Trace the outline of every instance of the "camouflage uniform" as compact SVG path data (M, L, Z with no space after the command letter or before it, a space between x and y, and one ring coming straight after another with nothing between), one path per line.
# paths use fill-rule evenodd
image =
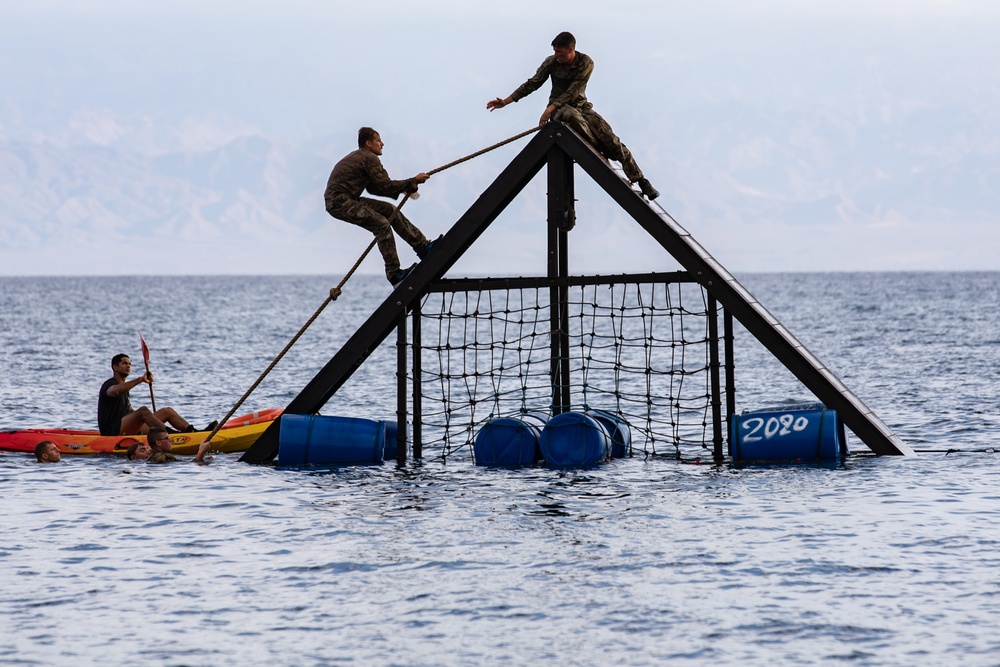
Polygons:
M178 461L177 460L176 456L170 453L161 451L156 449L152 449L146 463L161 464Z
M361 148L347 155L335 165L330 175L325 193L326 210L332 216L359 226L375 234L379 250L384 260L386 276L391 283L400 266L393 233L394 229L418 254L428 247L428 239L401 212L393 214L395 207L387 202L360 196L364 190L374 195L396 198L403 192L412 193L417 191L417 182L413 179L398 181L390 180L377 155L366 148Z
M564 65L557 62L554 55L547 57L532 77L514 91L510 97L516 102L539 88L551 77L552 86L548 104L557 107L551 119L563 122L579 133L605 157L620 163L630 182L638 181L643 175L629 150L614 133L610 126L593 108L592 104L585 98L586 86L594 68L594 62L589 56L577 51L572 65Z

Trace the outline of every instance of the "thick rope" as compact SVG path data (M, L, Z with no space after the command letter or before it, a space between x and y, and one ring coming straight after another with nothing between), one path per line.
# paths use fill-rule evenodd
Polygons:
M535 132L542 128L537 126L518 134L479 151L473 153L447 164L427 172L429 176L443 171L464 162L496 149Z
M343 287L356 271L376 244L378 239L373 239L354 264L337 285L331 289L329 295L309 319L292 338L231 409L222 420L218 422L210 434L202 443L199 449L201 453L207 450L209 443L283 357L319 316L327 306L341 296ZM539 130L539 127L534 127L526 131L427 172L428 175L433 175L510 143ZM388 218L391 221L409 199L411 193L407 193L399 204Z

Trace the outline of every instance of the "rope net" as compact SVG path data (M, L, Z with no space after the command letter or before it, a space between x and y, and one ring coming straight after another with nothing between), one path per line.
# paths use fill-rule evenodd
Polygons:
M703 456L711 446L710 406L711 388L707 293L693 282L578 285L567 288L570 410L599 409L626 418L632 430L632 455L663 455L681 458ZM532 412L553 412L552 359L561 361L565 353L553 352L549 287L526 288L430 293L422 299L419 342L420 368L421 426L425 455L447 457L471 446L480 428L490 419Z

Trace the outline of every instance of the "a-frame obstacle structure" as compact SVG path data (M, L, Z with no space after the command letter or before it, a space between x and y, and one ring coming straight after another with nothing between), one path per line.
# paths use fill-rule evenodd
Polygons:
M709 327L717 340L716 305L723 307L727 363L719 363L718 344L711 345L711 409L714 426L714 458L722 460L722 438L726 430L721 417L719 367L732 371L732 317L736 319L825 406L836 410L847 427L877 455L908 455L913 453L835 374L813 355L683 228L657 205L646 200L600 155L567 126L552 122L543 127L437 244L434 250L383 302L318 373L285 408L285 414L312 414L317 413L395 328L399 333L397 420L407 420L407 391L406 328L408 316L414 314L412 335L418 336L421 299L434 292L532 285L553 305L546 326L548 365L547 381L551 382L551 412L570 410L567 288L588 283L586 278L568 276L568 231L575 225L574 164L580 167L688 272L684 279L697 283L708 295ZM443 280L443 276L544 166L548 167L548 276L534 279ZM280 421L274 422L240 460L261 464L273 460L279 451ZM413 456L421 456L420 392L413 391ZM733 413L732 377L726 376L727 419ZM643 274L636 282L668 281L668 274ZM414 355L414 382L419 382L419 350ZM401 454L405 455L405 429L400 429Z

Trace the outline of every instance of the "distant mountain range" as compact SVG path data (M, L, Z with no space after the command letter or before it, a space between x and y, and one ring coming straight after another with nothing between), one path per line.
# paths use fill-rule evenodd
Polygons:
M844 114L760 111L743 104L725 103L676 112L655 128L622 127L618 130L663 196L660 202L685 225L704 228L716 247L724 243L722 229L784 229L792 235L812 226L829 229L902 225L996 223L1000 217L1000 144L989 113L977 114L963 108L851 111ZM0 141L0 248L30 253L48 248L151 241L213 244L239 238L266 244L280 236L309 234L328 222L321 196L336 150L325 144L310 150L258 136L240 136L209 149L142 152L129 145L128 137L103 142L87 141L85 132L76 143L17 140ZM451 210L456 218L478 195L480 184L452 182L455 187L439 196L435 216ZM417 164L418 146L396 146L391 158Z
M86 231L111 237L201 234L220 235L255 234L274 224L313 228L322 209L321 194L330 165L323 157L256 137L244 137L218 148L202 153L143 155L100 146L59 147L47 144L9 143L0 147L0 241L6 244L51 242L70 232Z

